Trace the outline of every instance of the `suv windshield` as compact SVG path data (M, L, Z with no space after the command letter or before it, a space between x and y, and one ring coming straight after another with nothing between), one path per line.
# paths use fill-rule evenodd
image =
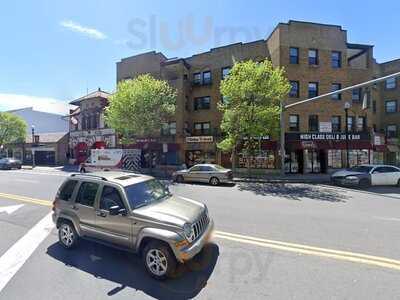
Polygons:
M170 195L168 189L162 184L157 180L154 179L142 182L125 187L125 191L131 208L134 209L154 202L162 199Z
M349 169L349 170L354 172L365 173L369 173L372 169L372 167L368 166L356 166Z

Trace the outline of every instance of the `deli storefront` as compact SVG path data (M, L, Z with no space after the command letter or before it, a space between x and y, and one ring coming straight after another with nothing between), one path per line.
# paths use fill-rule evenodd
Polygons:
M346 168L347 145L345 133L325 133L319 132L317 133L286 133L285 138L286 149L285 166L286 173L327 173L332 169ZM355 165L375 163L383 163L384 157L385 146L379 142L381 140L374 136L374 141L371 140L371 134L364 132L358 133L349 133L348 136L349 161L350 167Z

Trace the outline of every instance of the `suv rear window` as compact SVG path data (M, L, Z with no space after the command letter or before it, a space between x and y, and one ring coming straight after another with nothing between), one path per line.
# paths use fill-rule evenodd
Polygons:
M77 181L75 180L69 180L61 187L58 198L62 200L67 201L71 200L74 190L77 184Z

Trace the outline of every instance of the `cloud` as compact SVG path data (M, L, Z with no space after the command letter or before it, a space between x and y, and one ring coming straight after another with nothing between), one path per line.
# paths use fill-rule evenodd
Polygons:
M59 23L63 27L75 32L80 33L94 39L101 40L107 39L107 36L102 32L94 28L86 27L79 24L73 21L69 20L66 20Z
M52 113L66 115L70 112L69 111L70 106L68 103L58 99L47 97L40 97L28 95L12 94L0 93L0 110L2 111L11 110L29 107L33 107L34 110Z

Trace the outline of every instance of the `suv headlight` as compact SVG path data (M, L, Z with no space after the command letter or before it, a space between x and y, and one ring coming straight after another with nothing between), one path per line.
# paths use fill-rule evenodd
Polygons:
M194 233L192 229L192 225L188 223L185 223L183 227L183 232L185 236L185 237L190 243L193 239L193 237Z

